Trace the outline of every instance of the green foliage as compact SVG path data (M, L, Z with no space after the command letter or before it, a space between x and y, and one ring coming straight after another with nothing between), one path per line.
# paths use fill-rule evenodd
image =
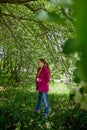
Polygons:
M34 130L43 129L49 129L53 130L57 129L62 130L86 129L87 121L87 104L87 43L87 11L87 1L82 1L76 0L73 4L72 0L51 0L51 2L38 0L39 1L33 1L28 4L16 5L10 4L0 4L0 46L3 46L5 54L0 65L0 86L3 88L0 88L0 128L3 130L23 130L36 129ZM64 73L67 78L67 74L71 79L71 76L68 69L73 67L76 61L76 69L73 75L74 81L80 87L72 87L70 83L69 85L72 89L70 93L70 98L74 100L77 105L69 99L69 91L66 86L67 85L61 84L57 84L51 83L51 91L49 94L49 98L51 109L50 116L45 120L41 120L44 112L43 106L40 115L35 114L32 110L36 107L37 101L37 93L33 90L36 90L31 85L27 86L27 84L32 83L34 84L35 73L37 68L37 60L42 57L45 58L50 66L51 74L51 79L56 79L61 78ZM65 56L62 52L69 55ZM37 12L40 10L39 14ZM34 17L36 13L36 18ZM6 85L9 84L9 87Z
M72 0L65 0L67 1L63 0L50 0L52 5L56 7L60 6L63 7L67 8L71 6L73 2Z
M79 82L80 84L81 79L80 78L76 76L73 80L74 82L78 84Z
M74 68L73 67L76 61L77 62L76 67L76 73L77 74L73 75L75 83L79 84L79 88L77 88L73 91L75 95L75 102L80 103L81 106L86 109L86 103L87 99L83 97L87 92L87 68L86 70L87 64L87 35L86 37L87 31L87 17L86 19L87 14L86 12L87 8L86 5L87 5L85 1L81 1L77 0L73 2L72 0L50 0L50 4L47 0L43 1L38 0L37 2L33 1L28 4L18 5L0 4L0 10L1 8L0 15L0 33L1 31L0 38L0 45L3 46L5 54L3 60L3 67L0 66L0 77L1 79L0 84L5 83L6 85L9 81L10 84L15 83L25 82L29 84L29 83L34 82L34 78L35 72L37 68L37 60L42 57L46 59L50 65L50 69L52 73L51 76L52 79L57 78L55 79L60 78L65 74L69 76L71 79L71 76L69 72L65 73L70 68ZM83 87L84 91L83 92L83 96L82 94L79 90L80 87ZM67 57L62 52L66 54L72 54L72 57L71 55ZM79 96L81 100L77 100ZM3 75L3 70L5 70L5 72ZM34 17L35 15L36 13L36 18ZM63 49L62 47L63 44ZM4 76L4 81L3 79Z
M69 39L64 43L63 48L63 53L66 54L70 54L76 51L76 41L73 39Z
M30 84L34 82L35 74L37 67L37 62L39 58L43 57L48 62L51 72L51 77L52 79L56 79L61 78L63 74L67 71L70 66L73 66L72 61L73 57L68 58L62 54L62 47L63 42L68 36L72 35L73 29L73 27L67 18L63 15L63 10L62 12L61 8L57 8L56 13L53 10L51 13L52 7L48 12L49 6L47 5L48 1L38 1L36 2L30 2L29 5L16 5L10 4L0 4L1 12L2 15L0 25L1 23L0 30L1 32L0 37L0 41L1 39L0 45L3 46L5 55L4 55L1 72L0 79L2 85L4 81L6 85L7 84L17 84L22 82L23 83ZM35 19L35 14L38 14L40 19L41 18L46 21L44 21ZM37 13L39 10L43 10L40 15ZM47 19L44 18L46 15L42 15L47 13ZM59 24L54 24L53 22L57 22L58 20ZM52 22L52 23L46 22L47 20ZM62 22L64 26L61 25ZM67 26L67 22L68 24L70 26ZM59 13L57 11L58 9ZM69 31L72 30L71 32Z
M81 78L78 70L76 68L73 73L73 79L75 83L79 84L81 82Z
M53 12L48 12L43 10L41 11L38 13L37 13L35 17L36 17L36 19L44 21L48 22L46 21L50 22L48 21L52 22L59 23L57 22L62 23L63 21L63 20L57 13Z
M44 120L43 121L44 108L42 103L42 107L41 112L40 114L33 113L35 112L33 110L35 109L37 102L37 92L36 94L35 89L33 86L17 87L16 88L7 86L4 91L0 91L0 96L2 96L2 98L0 100L0 128L10 130L10 129L15 130L26 130L33 129L31 130L46 129L52 129L50 130L60 129L64 130L66 129L70 130L77 129L77 130L82 129L86 129L87 112L83 110L80 109L79 105L75 105L74 103L70 101L68 94L65 94L65 88L67 88L67 86L62 84L56 83L51 83L51 89L49 93L49 98L50 106L51 110L49 116ZM54 94L53 88L56 90ZM62 90L61 89L62 86ZM60 92L62 91L62 93Z

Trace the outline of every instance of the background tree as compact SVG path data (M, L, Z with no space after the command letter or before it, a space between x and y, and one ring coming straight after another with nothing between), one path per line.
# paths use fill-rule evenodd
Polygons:
M48 62L50 64L50 68L52 73L52 78L53 78L57 79L62 77L63 73L69 69L67 68L73 68L70 66L73 66L73 61L70 59L73 59L73 56L71 56L67 57L63 55L61 46L62 46L64 41L69 37L74 34L74 31L71 19L66 17L66 16L63 9L62 8L58 8L59 13L60 11L60 16L63 17L64 21L65 21L62 26L60 23L61 23L61 18L59 24L50 23L50 25L48 22L44 21L39 21L35 18L35 14L40 10L42 9L46 10L50 8L47 6L47 2L45 1L38 1L36 2L34 1L26 3L18 4L17 2L12 4L12 3L9 4L10 1L7 3L0 4L1 12L1 23L0 21L1 27L0 26L1 34L1 45L2 47L3 45L5 54L3 60L3 68L1 72L1 76L2 80L0 82L3 83L3 82L7 83L12 82L18 82L26 78L27 82L31 83L33 81L37 65L37 61L40 57L44 57ZM69 26L67 26L67 22ZM51 7L50 10L51 12Z

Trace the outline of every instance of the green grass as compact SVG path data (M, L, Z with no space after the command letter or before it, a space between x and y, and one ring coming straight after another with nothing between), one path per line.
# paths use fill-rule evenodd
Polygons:
M83 110L80 109L78 105L76 105L71 101L69 99L69 91L66 85L57 83L51 83L50 86L49 98L50 106L51 110L49 115L47 119L43 120L42 118L44 111L44 104L42 104L42 108L40 114L37 114L32 111L36 108L38 94L37 93L35 90L35 86L31 86L17 87L6 87L4 91L0 91L0 130L78 130L82 129L86 130L87 122L87 112Z
M50 84L50 93L53 94L69 94L69 90L66 84L63 83L53 82L51 83Z

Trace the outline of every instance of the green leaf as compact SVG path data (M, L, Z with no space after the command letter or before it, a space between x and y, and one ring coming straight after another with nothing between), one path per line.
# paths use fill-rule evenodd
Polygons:
M80 83L81 79L79 77L75 77L74 80L75 83Z
M73 1L71 0L50 0L52 4L56 7L58 6L67 7L69 8L73 3Z
M79 91L82 95L84 91L84 88L82 86L79 90Z
M57 13L53 12L48 12L44 10L39 11L41 12L36 13L35 18L42 21L47 21L57 23L61 22L59 23L65 22L63 20Z
M77 47L76 49L76 43L75 39L69 39L64 43L63 48L63 53L66 54L70 54L76 51Z
M73 99L75 95L76 94L70 94L69 97L72 101Z

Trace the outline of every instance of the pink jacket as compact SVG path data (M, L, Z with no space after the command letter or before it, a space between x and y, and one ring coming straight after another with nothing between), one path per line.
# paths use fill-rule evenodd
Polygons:
M38 77L37 75L36 78L39 78L40 81L38 82L36 82L36 90L38 90L40 92L48 92L49 90L49 85L50 77L50 73L47 67L45 66L43 66L43 67ZM40 67L37 71L37 74L38 72L40 69Z

